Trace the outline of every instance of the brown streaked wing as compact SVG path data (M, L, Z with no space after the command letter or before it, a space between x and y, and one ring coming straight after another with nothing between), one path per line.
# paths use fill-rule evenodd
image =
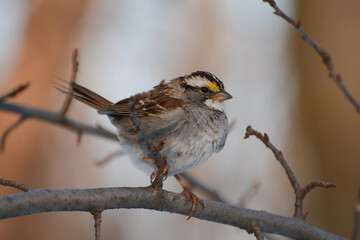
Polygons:
M138 94L130 98L124 99L105 109L102 109L98 111L100 114L104 114L117 116L122 117L130 117L129 104L130 100L134 100L134 105L135 111L138 117L153 116L159 115L164 111L169 111L185 105L186 104L183 100L171 97L166 94L167 90L166 85L163 80L159 85L155 86L154 89L148 92Z

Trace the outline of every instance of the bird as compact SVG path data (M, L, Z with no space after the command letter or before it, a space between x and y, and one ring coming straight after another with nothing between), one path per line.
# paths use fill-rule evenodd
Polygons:
M222 150L226 141L229 126L227 117L224 110L223 101L233 98L224 88L224 84L214 75L206 71L196 71L186 75L174 78L167 82L163 80L149 91L137 94L114 103L94 92L74 82L70 82L67 87L62 86L57 89L67 94L93 108L100 114L106 115L117 129L117 135L121 145L138 168L151 176L151 182L158 175L164 179L169 176L174 176L182 186L187 203L191 200L192 204L188 220L192 216L197 202L204 206L202 200L196 196L182 180L178 174L185 172L205 162L212 154ZM162 170L159 166L158 161L162 162Z

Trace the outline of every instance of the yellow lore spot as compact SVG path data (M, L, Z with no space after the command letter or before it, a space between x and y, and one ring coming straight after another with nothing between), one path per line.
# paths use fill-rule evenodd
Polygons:
M156 117L160 115L158 114L148 113L147 112L148 116L152 117Z
M208 82L206 83L206 87L207 87L211 90L215 92L220 90L218 85L214 82Z

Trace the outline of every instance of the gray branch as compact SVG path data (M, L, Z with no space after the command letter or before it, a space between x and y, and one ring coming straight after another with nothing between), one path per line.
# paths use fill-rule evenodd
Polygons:
M16 113L27 119L34 118L32 119L37 119L53 123L74 131L82 133L82 132L104 137L115 141L119 141L118 140L115 134L108 131L102 128L96 127L92 127L88 125L66 118L59 113L55 113L37 108L11 103L5 102L0 102L0 109L2 110Z
M123 187L119 188L77 189L55 190L39 189L17 194L0 197L0 219L3 219L26 215L43 212L70 211L82 211L91 212L97 209L117 209L142 208L181 214L187 216L189 212L189 206L184 206L185 199L183 195L163 190L156 191L151 187L146 187L132 188ZM195 209L193 217L209 221L221 223L241 228L250 232L255 223L260 232L277 234L295 239L318 239L339 240L344 238L337 236L315 227L300 219L281 216L262 211L257 211L208 200L203 200L205 205L205 209L199 208Z

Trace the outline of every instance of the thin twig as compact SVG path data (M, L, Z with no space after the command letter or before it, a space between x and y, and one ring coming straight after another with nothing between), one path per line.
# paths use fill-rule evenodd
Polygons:
M7 138L12 131L13 131L19 126L26 120L26 117L22 116L19 119L6 129L6 130L1 137L0 144L0 152L3 152L5 150L5 146Z
M301 188L295 175L287 163L281 151L276 148L270 141L269 137L266 133L263 135L255 130L250 126L248 126L245 135L245 139L251 136L255 136L262 141L265 145L267 147L272 151L276 158L280 163L285 170L286 174L287 175L294 190L295 194L295 208L294 217L305 219L307 214L303 215L303 202L306 195L309 191L317 187L332 188L336 187L336 184L332 183L329 183L317 180L311 182L305 186L306 187Z
M72 71L70 79L70 82L76 82L76 79L78 71L79 66L78 57L78 50L77 48L73 50L72 57ZM66 94L66 98L62 107L60 111L60 114L64 117L65 117L68 111L71 104L73 98L72 95L72 88L70 88L69 91L70 91L69 94Z
M4 151L7 138L12 131L14 130L26 120L26 116L23 115L5 131L1 137L0 142L0 153ZM0 104L2 103L9 98L14 97L28 88L29 84L29 81L28 83L22 84L21 84L16 88L8 93L7 93L0 97Z
M125 153L121 150L117 150L109 154L101 160L95 162L95 165L98 166L102 166L108 163L116 157L123 155Z
M245 139L249 138L251 135L255 136L263 142L267 148L269 148L273 153L275 157L279 162L285 170L286 174L288 177L293 188L294 188L295 194L298 194L301 190L300 186L297 179L296 179L295 175L287 163L281 151L276 148L270 141L268 136L266 133L263 135L255 130L250 126L249 125L246 129Z
M100 236L101 222L101 214L103 210L104 209L98 208L100 209L92 210L91 213L93 215L95 223L94 222L95 234L95 240L100 240Z
M238 206L242 207L246 207L248 202L257 194L260 188L260 182L258 181L251 185L247 190L242 196L238 202Z
M230 122L228 129L228 134L232 133L237 122L237 119L232 119Z
M15 188L24 192L28 192L29 191L33 189L21 183L15 181L9 180L4 179L0 178L0 185L7 186L9 186Z
M319 180L314 180L312 181L302 188L300 192L298 197L301 199L304 199L307 193L308 193L313 189L317 187L328 188L335 188L338 186L334 183L330 183Z
M78 131L77 134L77 146L80 146L82 139L83 135L83 131Z
M296 28L297 31L305 42L307 42L321 57L323 61L329 72L330 77L336 85L337 85L344 95L355 108L358 114L360 114L360 105L350 93L344 84L341 75L337 73L331 55L317 43L310 38L304 31L301 27L299 20L297 22L288 16L281 10L279 8L274 0L263 0L263 2L267 2L275 11L274 14L282 18Z
M359 186L358 197L357 195L357 200L355 208L354 220L354 224L352 236L351 240L358 240L359 236L360 226L360 188Z
M14 97L18 94L20 93L26 89L27 89L30 84L28 81L27 83L21 84L16 88L8 93L7 93L2 96L0 96L0 102L7 100L9 98Z

